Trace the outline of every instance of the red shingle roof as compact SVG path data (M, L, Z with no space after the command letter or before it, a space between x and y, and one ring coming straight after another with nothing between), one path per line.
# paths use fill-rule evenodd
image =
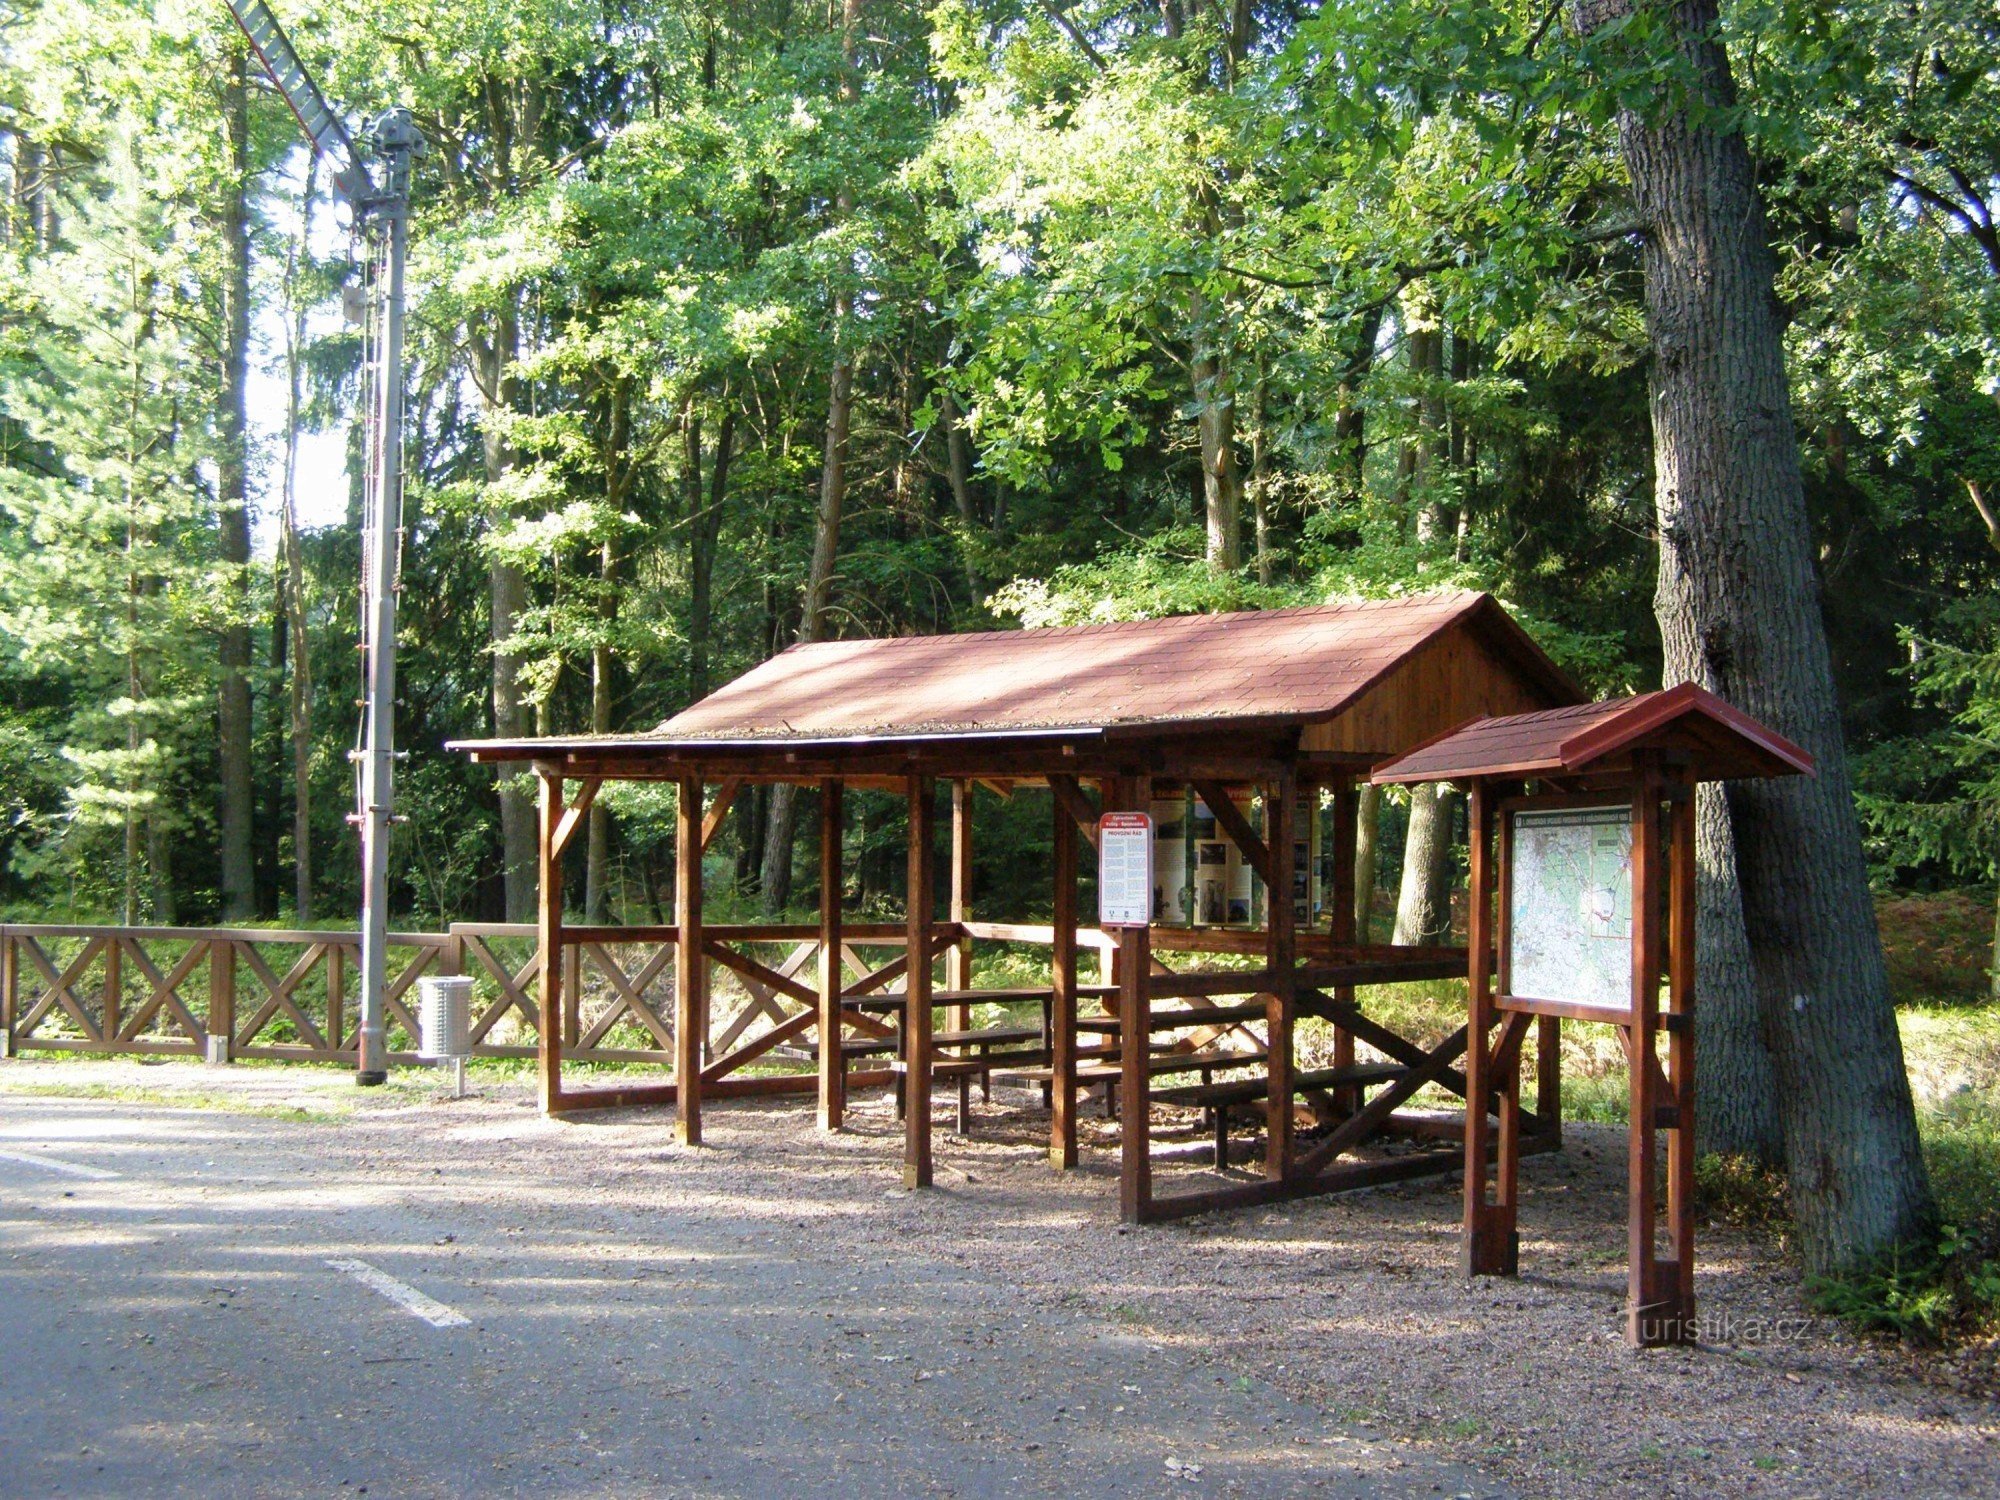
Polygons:
M1691 751L1700 780L1815 773L1811 755L1701 687L1688 682L1669 690L1551 710L1474 720L1377 767L1371 778L1377 784L1471 779L1483 776L1573 775L1620 752L1667 744Z
M1467 623L1525 676L1561 699L1579 691L1488 594L1454 592L1294 609L1192 616L1071 627L843 641L795 646L755 668L661 725L654 736L687 739L797 739L833 736L951 734L1243 719L1318 720L1339 713L1400 662L1445 630Z

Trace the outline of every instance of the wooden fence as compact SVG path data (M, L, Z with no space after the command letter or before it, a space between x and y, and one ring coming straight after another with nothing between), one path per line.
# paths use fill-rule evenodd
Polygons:
M0 925L0 1056L45 1051L354 1063L357 1043L359 934L335 931L73 925ZM411 1061L417 1032L413 987L425 975L466 975L475 981L471 1036L477 1057L531 1057L537 1053L539 954L534 924L463 923L441 932L391 933L387 1006L392 1058ZM672 928L600 929L562 947L565 1055L574 1063L674 1063ZM712 1030L703 1050L708 1057L774 1054L807 1029L798 975L815 972L817 930L809 926L711 927ZM861 937L858 946L899 946L899 929ZM852 950L842 955L857 972L870 967Z

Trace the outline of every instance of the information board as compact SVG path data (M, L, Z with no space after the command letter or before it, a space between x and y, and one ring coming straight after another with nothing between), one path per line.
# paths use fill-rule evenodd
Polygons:
M1144 927L1150 923L1153 909L1153 827L1151 818L1144 813L1105 813L1099 821L1099 926L1104 927Z
M1516 997L1630 1008L1632 953L1631 811L1627 805L1515 812L1512 818L1511 887L1507 988Z

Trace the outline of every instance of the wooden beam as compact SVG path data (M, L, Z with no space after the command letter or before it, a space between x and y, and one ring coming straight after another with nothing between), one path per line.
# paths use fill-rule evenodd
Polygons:
M1306 1178L1317 1174L1342 1153L1374 1134L1398 1107L1428 1083L1439 1081L1466 1048L1468 1031L1462 1026L1440 1044L1421 1066L1412 1067L1409 1072L1371 1099L1362 1110L1341 1124L1333 1133L1317 1142L1298 1162L1297 1175Z
M778 1046L802 1034L817 1022L817 1010L809 1010L793 1016L707 1066L702 1073L703 1085L713 1084Z
M702 821L701 846L705 853L719 834L739 792L745 784L742 777L729 777L720 782Z
M1669 1138L1666 1173L1669 1246L1673 1267L1671 1284L1662 1288L1673 1302L1671 1331L1677 1343L1696 1341L1694 1271L1695 1241L1694 1172L1696 1110L1694 1033L1690 1024L1697 980L1696 961L1697 914L1696 809L1693 786L1689 783L1686 796L1673 803L1670 828L1667 950L1668 1018L1672 1021L1667 1042L1667 1086L1675 1114L1675 1124Z
M1079 1160L1076 1112L1077 964L1078 824L1067 807L1058 798L1053 805L1051 968L1052 974L1050 1124L1049 1161L1058 1170L1072 1170Z
M1329 913L1328 934L1333 946L1350 947L1357 938L1357 908L1358 790L1351 774L1341 772L1332 783L1331 834L1331 889L1325 893ZM1344 1026L1333 1026L1333 1065L1337 1068L1353 1067L1356 1059L1354 1034ZM1353 1114L1363 1102L1361 1089L1345 1087L1334 1091L1334 1103L1343 1113ZM1335 999L1350 1003L1355 999L1354 985L1335 986Z
M1149 1073L1151 980L1150 933L1148 927L1119 928L1116 961L1121 1056L1119 1086L1121 1137L1120 1204L1123 1221L1133 1223L1144 1221L1151 1201ZM1151 778L1142 776L1119 779L1113 799L1118 810L1147 811L1151 798Z
M1270 850L1244 817L1221 782L1203 779L1190 782L1194 789L1215 817L1220 827L1235 844L1253 870L1264 882L1268 893L1276 890L1276 883L1272 877L1272 862Z
M844 789L841 781L831 779L821 782L819 957L817 1004L818 1020L818 1127L825 1132L840 1131L844 1117L846 1085L845 1060L841 1045L844 1036L842 1010L842 932Z
M818 997L816 988L732 949L719 939L705 936L701 947L706 956L741 976L777 993L810 1006L816 1006ZM726 1046L735 1038L726 1035L717 1045Z
M1288 772L1267 788L1265 823L1270 842L1266 852L1267 884L1267 960L1270 981L1265 993L1268 1092L1265 1173L1267 1180L1282 1181L1291 1175L1293 1156L1293 1039L1296 987L1296 929L1293 882L1296 781Z
M560 952L562 944L562 855L558 834L564 813L562 776L544 771L539 775L538 874L537 928L540 952L538 1041L540 1102L545 1113L555 1112L562 1095L562 996Z
M1095 849L1098 843L1098 809L1083 792L1076 775L1052 774L1048 778L1048 784L1058 806L1067 810L1086 841Z
M708 988L702 925L702 783L693 777L679 781L677 799L675 921L676 932L675 1023L676 1138L685 1145L698 1145L701 1140L702 1071L708 1020Z
M907 924L905 989L906 1001L903 1015L905 1108L904 1185L911 1190L932 1186L931 1088L933 1067L933 1015L930 1000L932 966L933 866L934 782L921 775L907 778L908 830Z
M1658 928L1658 798L1644 770L1631 790L1631 893L1630 1024L1626 1032L1630 1095L1628 1129L1628 1293L1626 1315L1626 1341L1636 1346L1667 1342L1656 1323L1666 1301L1657 1285L1656 1108L1659 1101L1655 1068L1660 944Z
M972 783L964 778L951 781L951 826L949 916L954 923L962 923L970 918L970 901L973 873L972 815L973 807ZM961 935L946 953L946 987L955 991L971 989L971 946L969 937ZM957 1007L953 1017L954 1029L969 1030L971 1023L970 1005Z
M582 780L576 799L564 810L553 839L554 848L558 859L563 856L587 817L601 784L601 778L589 777Z
M1468 1009L1464 1151L1462 1268L1467 1275L1509 1275L1518 1269L1518 1242L1507 1183L1500 1183L1497 1201L1489 1178L1493 1160L1493 1141L1486 1126L1494 1091L1495 1060L1489 1038L1498 1016L1494 992L1492 927L1497 888L1491 790L1482 782L1474 781L1469 793L1469 846ZM1501 819L1499 835L1503 852L1510 835L1511 817Z

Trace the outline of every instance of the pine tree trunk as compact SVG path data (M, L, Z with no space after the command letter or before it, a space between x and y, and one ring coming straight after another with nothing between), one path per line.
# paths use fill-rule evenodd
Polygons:
M1433 783L1412 787L1409 827L1392 942L1397 945L1427 945L1447 942L1450 930L1451 849L1456 795Z
M311 801L313 679L305 597L304 563L297 508L297 478L303 383L303 349L308 311L298 285L299 262L309 253L318 165L316 156L308 160L300 234L289 249L284 288L289 316L285 354L287 401L282 487L281 530L283 604L291 636L288 708L293 777L294 921L304 927L314 920Z
M688 493L691 512L689 532L689 700L698 701L712 691L711 656L713 575L734 438L735 411L726 405L714 451L707 505L701 506L698 477ZM697 463L694 450L690 450L690 465Z
M1657 604L1670 678L1693 677L1814 754L1818 777L1732 783L1728 791L1749 950L1772 1060L1801 1249L1812 1271L1849 1267L1926 1233L1935 1217L1860 847L1804 502L1764 217L1746 144L1734 127L1735 96L1712 0L1685 0L1658 7L1704 106L1697 117L1681 106L1620 114L1621 146L1645 234L1644 257L1660 554ZM1573 20L1585 32L1634 10L1636 0L1574 0Z
M518 567L496 558L489 567L489 638L494 648L491 672L492 731L496 737L523 737L532 732L531 712L521 689L518 660L505 648L527 603L526 579ZM482 430L483 473L488 488L498 485L513 467L514 453L500 426L500 414L514 405L518 384L512 370L518 348L518 323L510 308L497 318L492 342L473 344L478 383L488 418ZM503 764L498 789L501 825L505 920L525 923L535 917L537 872L537 811L532 793Z
M856 331L850 326L851 299L844 282L834 297L835 358L831 373L821 484L811 561L797 642L814 643L825 637L844 503L851 418L854 365L849 341ZM783 911L790 898L796 807L794 785L783 783L771 787L764 847L761 892L763 910L773 915ZM850 112L861 96L854 52L861 21L862 0L843 0L842 19L843 33L842 102ZM844 220L853 210L852 189L843 182L836 195L836 216Z
M1256 572L1260 586L1267 588L1273 584L1273 568L1271 529L1272 522L1269 489L1267 426L1268 382L1260 371L1255 390L1251 450L1251 474L1250 487L1253 509Z
M247 490L247 390L250 332L249 152L245 47L231 46L222 98L229 161L219 231L223 253L217 453L218 543L225 569L225 617L219 640L218 748L220 781L219 852L222 916L225 922L246 920L257 915L253 847L252 709L249 674L251 651L249 585L250 529Z
M980 526L977 503L971 484L972 463L970 445L956 400L948 388L941 392L940 411L946 434L948 480L959 519L967 541L964 562L965 575L971 602L976 606L981 603L982 588L970 545Z

